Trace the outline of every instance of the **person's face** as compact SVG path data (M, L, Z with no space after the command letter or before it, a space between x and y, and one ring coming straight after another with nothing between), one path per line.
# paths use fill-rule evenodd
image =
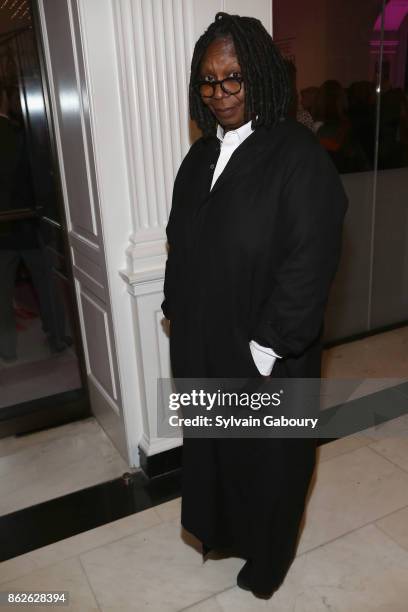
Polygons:
M230 38L215 39L208 47L202 60L200 67L200 79L209 81L214 80L221 80L228 77L235 76L242 76L241 68L238 62L233 42ZM236 94L229 94L223 91L220 85L215 86L214 96L210 98L202 97L203 103L207 105L210 110L224 129L226 131L239 128L246 122L245 113L245 100L244 83L242 83L240 92Z

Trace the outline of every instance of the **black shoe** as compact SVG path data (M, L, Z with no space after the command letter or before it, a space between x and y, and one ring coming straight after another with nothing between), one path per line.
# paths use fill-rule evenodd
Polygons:
M246 562L239 572L237 576L237 585L242 589L252 591L251 584L251 576L252 564L250 560L247 560Z
M242 589L252 592L255 597L263 599L268 599L272 596L276 589L274 589L269 592L258 592L253 590L252 585L251 577L252 567L252 563L249 559L241 569L237 576L237 585Z

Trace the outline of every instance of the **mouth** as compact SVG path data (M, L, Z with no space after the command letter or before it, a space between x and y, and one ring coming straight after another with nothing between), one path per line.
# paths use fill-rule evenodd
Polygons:
M217 114L225 116L233 113L236 109L236 108L234 105L233 107L221 108L214 108L214 113Z

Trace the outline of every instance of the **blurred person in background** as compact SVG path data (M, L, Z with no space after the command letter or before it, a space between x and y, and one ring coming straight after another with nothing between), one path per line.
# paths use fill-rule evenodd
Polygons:
M309 112L313 117L312 112L319 89L317 86L311 86L304 88L300 91L300 104L302 109Z
M314 122L310 112L302 107L299 102L299 96L297 88L297 70L295 64L289 60L285 60L286 67L291 81L292 93L288 112L288 116L295 118L296 120L312 130L314 129Z
M408 153L408 104L406 96L401 88L393 88L388 80L381 85L379 140L378 163L379 169L401 168L407 165Z
M51 259L45 248L39 226L40 222L37 211L24 125L19 119L19 103L18 88L0 85L0 296L0 358L6 363L14 363L17 359L17 331L15 315L14 299L16 276L19 264L23 262L28 271L38 300L43 329L52 352L59 352L66 349L72 342L71 338L65 335L65 316L62 302L56 289Z
M338 80L327 80L321 86L316 97L312 113L314 120L314 130L321 144L329 154L340 173L369 170L370 166L366 156L362 148L354 137L352 130L352 124L347 114L347 100L345 92Z
M348 106L347 115L351 124L351 130L355 140L358 141L364 152L371 170L374 164L375 140L376 102L376 98L375 85L368 81L358 81L351 84L347 91L348 101Z

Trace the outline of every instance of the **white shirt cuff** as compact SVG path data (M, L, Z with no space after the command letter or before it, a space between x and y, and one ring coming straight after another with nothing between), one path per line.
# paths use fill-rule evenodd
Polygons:
M270 375L274 365L276 358L282 358L269 347L264 347L252 339L250 342L250 348L252 356L254 360L255 364L261 375L268 376Z

